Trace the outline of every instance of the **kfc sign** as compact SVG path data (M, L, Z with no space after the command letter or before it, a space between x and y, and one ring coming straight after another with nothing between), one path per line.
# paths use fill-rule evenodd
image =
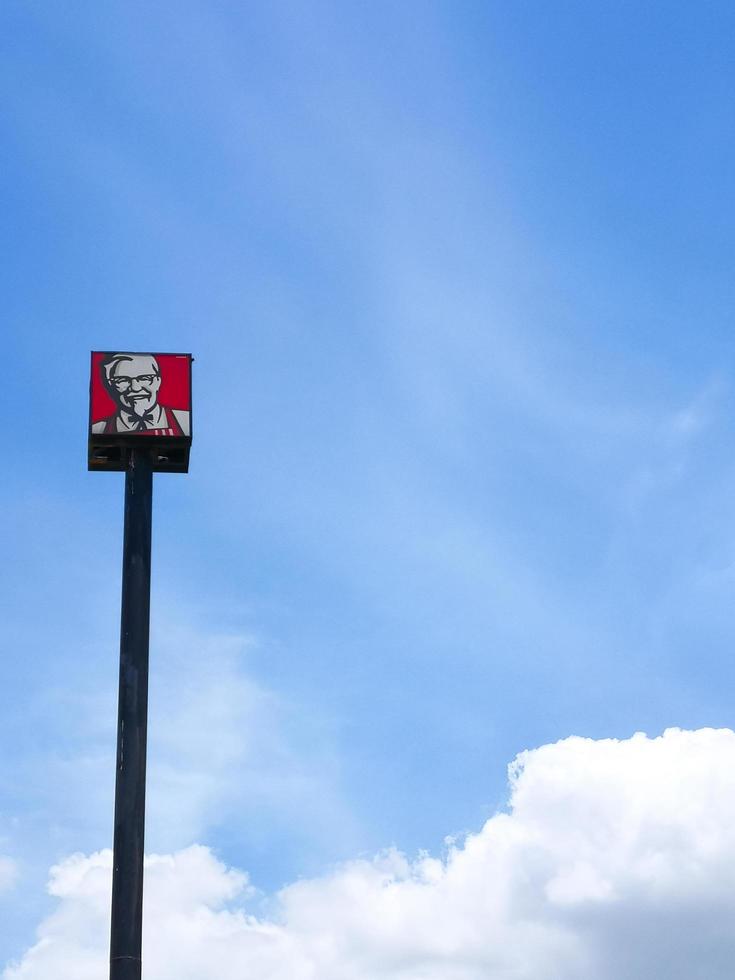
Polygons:
M89 470L125 470L126 449L133 447L150 449L155 471L187 472L192 434L191 411L191 355L118 352L92 352L91 361L89 440Z

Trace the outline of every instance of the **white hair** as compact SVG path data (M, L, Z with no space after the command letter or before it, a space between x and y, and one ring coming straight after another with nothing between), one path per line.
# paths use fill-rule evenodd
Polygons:
M137 355L122 353L116 353L102 363L102 367L106 380L109 385L114 370L119 363L123 361L131 361L136 356L145 356L150 358L155 368L155 373L160 377L160 368L156 359L152 354Z

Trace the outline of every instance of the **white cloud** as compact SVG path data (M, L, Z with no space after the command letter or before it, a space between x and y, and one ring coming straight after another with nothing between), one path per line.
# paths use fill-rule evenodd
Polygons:
M479 832L449 846L441 858L421 856L412 862L393 850L373 860L350 862L319 878L300 881L282 890L258 917L244 910L253 899L246 876L219 863L205 847L193 847L168 856L150 856L147 867L145 973L154 980L244 980L441 980L647 980L651 977L729 979L735 945L735 733L730 730L670 731L654 740L639 734L625 741L572 738L521 754L510 768L512 792L508 811L494 815ZM105 973L110 863L109 851L88 856L75 855L52 870L50 890L58 900L57 910L40 925L38 943L4 974L5 980L91 980Z

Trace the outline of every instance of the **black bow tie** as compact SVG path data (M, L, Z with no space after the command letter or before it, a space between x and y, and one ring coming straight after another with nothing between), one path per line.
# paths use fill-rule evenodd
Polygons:
M130 428L136 431L146 430L144 429L154 426L154 418L152 412L148 412L141 416L138 416L128 412L128 418L132 423Z

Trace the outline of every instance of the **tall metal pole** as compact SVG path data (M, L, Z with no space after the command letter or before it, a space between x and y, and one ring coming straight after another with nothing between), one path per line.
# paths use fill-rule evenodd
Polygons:
M133 448L128 455L125 484L124 532L116 777L110 961L110 980L141 980L141 959L147 720L152 505L152 466L149 451Z

